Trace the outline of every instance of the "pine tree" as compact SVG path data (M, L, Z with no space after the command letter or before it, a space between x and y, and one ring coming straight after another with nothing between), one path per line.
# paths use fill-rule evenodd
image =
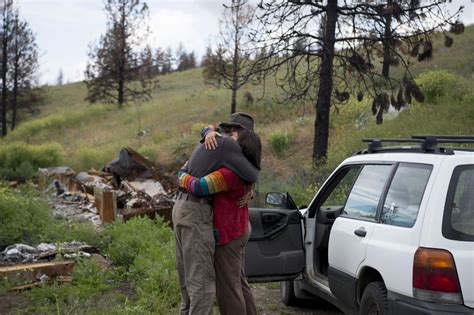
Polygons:
M202 73L205 84L219 88L221 87L223 76L223 69L224 65L223 58L223 47L218 47L214 53L210 44L206 48L205 56L204 54L201 64L203 68L203 73Z
M64 70L60 69L56 80L56 85L63 85L64 83L64 78L63 71Z
M91 46L88 63L85 74L88 93L86 100L92 102L116 103L119 108L132 101L142 101L150 99L152 89L156 87L156 81L147 72L143 72L140 62L139 49L147 34L145 26L148 15L148 5L141 0L106 0L104 10L107 17L107 29L97 46Z
M156 66L156 74L161 74L163 73L163 69L165 57L165 53L161 48L157 48L155 51L154 56L154 63Z
M1 58L0 75L2 80L0 105L1 111L1 117L2 137L8 133L8 126L12 130L14 129L23 116L37 112L37 104L43 100L44 93L41 89L37 87L38 63L38 49L35 37L27 22L20 19L19 12L11 0L4 0L0 2L1 24Z
M173 53L171 47L168 47L164 53L163 59L163 63L162 70L161 69L162 74L166 74L172 72L173 70L173 61L174 63Z
M223 53L223 65L220 71L222 75L224 88L231 90L231 113L235 113L237 106L237 91L253 77L253 72L254 68L249 58L252 54L252 47L246 47L245 43L248 42L248 37L250 29L255 13L255 8L249 4L248 0L231 0L229 5L224 5L225 9L221 22L220 37L224 48Z
M13 16L13 24L11 38L11 45L9 51L9 70L8 77L10 81L10 87L11 91L9 97L11 112L10 127L12 131L21 119L20 115L35 112L34 106L43 101L44 94L42 90L37 87L37 78L39 66L38 61L38 49L35 36L26 21L21 21L17 10Z

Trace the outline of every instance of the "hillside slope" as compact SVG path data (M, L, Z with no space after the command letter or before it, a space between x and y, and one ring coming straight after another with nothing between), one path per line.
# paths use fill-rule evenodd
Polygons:
M448 49L437 43L433 60L414 65L413 73L418 74L431 70L448 69L457 74L454 85L460 89L455 91L437 71L424 88L429 88L433 81L444 94L431 103L415 104L400 113L392 113L382 125L376 125L370 111L370 100L359 103L351 98L349 103L332 112L331 123L330 150L327 167L314 169L311 163L312 142L314 130L314 110L312 104L281 105L275 102L274 97L282 93L274 86L268 86L264 97L251 105L245 105L241 96L239 100L238 110L248 112L256 118L256 129L262 137L264 148L263 174L259 185L261 190L287 189L296 194L301 201L312 193L307 191L307 186L315 181L315 175L320 182L342 159L364 146L359 140L364 137L401 137L416 133L459 134L474 134L474 95L472 91L474 74L474 26L467 28L465 33L456 37L453 47ZM198 139L198 133L203 124L214 123L227 119L230 108L230 91L209 88L204 85L201 74L202 68L189 71L160 76L160 88L154 91L152 101L139 104L132 104L121 110L111 105L91 105L83 101L86 94L85 84L76 83L48 88L48 101L37 118L23 123L13 132L0 142L0 146L18 141L30 144L59 143L64 151L64 163L78 170L93 167L97 168L114 158L121 147L130 146L162 164L179 164L191 150ZM283 154L277 157L273 153L269 144L270 135L277 130L291 142L288 149L283 148ZM240 95L245 91L251 92L256 100L262 93L262 86L248 85L241 90Z

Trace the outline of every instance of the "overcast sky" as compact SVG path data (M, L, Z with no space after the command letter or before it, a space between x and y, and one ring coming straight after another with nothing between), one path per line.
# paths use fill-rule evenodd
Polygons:
M82 79L87 59L88 46L91 42L96 41L105 30L105 18L102 0L16 0L20 7L20 14L29 22L32 29L37 35L37 42L41 50L40 69L42 83L54 83L61 68L66 81L77 81ZM222 0L147 0L150 10L150 24L152 32L150 39L152 47L166 47L171 46L174 50L181 41L188 50L195 50L200 57L209 41L218 35L218 21L222 11ZM466 24L474 23L474 0L453 0L451 5L464 5L465 7L462 19Z

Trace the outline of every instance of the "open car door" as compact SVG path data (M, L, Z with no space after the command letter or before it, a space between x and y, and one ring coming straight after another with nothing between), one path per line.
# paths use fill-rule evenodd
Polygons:
M302 216L299 210L279 209L249 208L249 217L252 227L252 233L246 247L245 260L245 269L249 282L258 282L279 281L293 279L304 270L304 257L301 222Z

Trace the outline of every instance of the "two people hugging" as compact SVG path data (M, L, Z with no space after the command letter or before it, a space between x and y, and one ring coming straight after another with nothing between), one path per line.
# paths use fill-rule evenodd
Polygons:
M193 152L189 160L179 172L179 190L172 214L176 241L176 260L181 292L180 314L211 314L215 295L221 314L256 314L256 306L244 272L245 247L251 233L251 227L248 217L248 203L253 193L253 184L257 181L260 170L262 147L260 138L254 131L254 121L250 115L243 113L231 114L230 120L220 124L218 130L212 127L205 128L202 133L203 139Z

